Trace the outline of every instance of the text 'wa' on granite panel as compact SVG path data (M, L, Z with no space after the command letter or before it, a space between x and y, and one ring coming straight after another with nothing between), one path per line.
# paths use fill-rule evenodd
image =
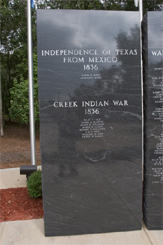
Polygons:
M157 12L148 12L144 18L143 25L143 50L144 72L144 95L145 107L144 105L145 113L145 160L144 183L144 219L148 229L158 230L159 229L163 229L163 11Z

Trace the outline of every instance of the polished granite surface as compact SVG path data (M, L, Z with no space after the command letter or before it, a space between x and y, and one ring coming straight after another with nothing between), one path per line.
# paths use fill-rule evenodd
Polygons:
M144 219L148 229L152 229L155 230L159 229L163 229L163 161L163 12L162 11L158 12L148 12L144 18L143 29L143 46L144 68L144 82L145 118L145 161L144 184Z
M38 10L37 15L38 53L38 67L39 89L41 144L42 170L45 232L45 236L52 236L99 233L135 230L141 229L142 209L142 112L141 89L140 56L140 41L139 14L134 12L63 10Z

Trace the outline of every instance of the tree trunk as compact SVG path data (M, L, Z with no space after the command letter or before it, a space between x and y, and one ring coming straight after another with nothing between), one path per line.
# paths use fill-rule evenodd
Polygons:
M0 131L1 137L4 136L3 126L3 122L2 109L2 98L1 83L1 75L0 77ZM1 70L1 59L0 61L0 72Z

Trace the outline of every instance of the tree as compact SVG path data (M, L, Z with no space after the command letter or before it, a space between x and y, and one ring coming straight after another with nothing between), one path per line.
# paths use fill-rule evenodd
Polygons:
M9 114L10 102L10 90L13 86L15 78L19 83L22 79L26 80L28 77L28 69L27 46L27 28L26 5L26 1L18 0L1 0L1 47L0 51L1 55L1 68L2 72L1 76L2 86L2 92L3 114L5 115L5 119L10 120ZM33 33L35 33L33 43L36 47L37 43L36 40L36 28L34 25L34 29ZM33 14L33 21L35 22L36 15ZM36 54L36 48L34 50Z
M124 9L126 5L126 11L127 9L127 5L128 1L124 0L105 0L101 1L103 2L104 9L109 10L124 10ZM130 0L130 2L133 2L133 0Z
M101 1L99 0L72 0L59 0L51 1L47 0L39 1L41 0L36 0L35 3L37 6L37 8L46 9L103 9L103 5Z
M16 67L21 61L23 59L22 54L20 55L17 54L21 51L18 51L24 48L25 43L21 42L22 36L22 31L25 27L22 26L25 20L25 13L24 6L23 4L21 8L17 6L20 4L18 0L12 1L6 0L2 0L1 5L1 51L2 63L1 62L2 69L2 92L3 108L4 114L8 115L8 110L10 106L10 98L9 89L12 87L13 83L13 79L15 76L15 72L17 71ZM25 53L26 52L22 52L24 57ZM24 38L24 42L25 42L26 38L25 36Z
M147 0L143 1L143 11L144 15L147 11L157 11L162 10L163 12L163 1L161 0Z
M25 124L29 124L29 85L28 80L26 80L22 77L21 77L19 82L15 77L13 86L10 90L11 97L10 99L10 103L9 114L13 121L18 123ZM37 55L35 54L33 58L34 58L33 66L34 76L33 95L34 93L34 113L35 123L37 124L39 121L39 112L38 93L37 74Z
M3 124L2 109L2 101L1 86L1 76L0 78L0 136L2 137L4 134L3 128ZM1 71L1 58L0 60L0 73Z

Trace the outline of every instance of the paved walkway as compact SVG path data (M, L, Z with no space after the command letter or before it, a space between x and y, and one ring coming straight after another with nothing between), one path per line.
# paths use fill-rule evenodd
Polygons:
M43 219L39 219L37 220L14 221L8 222L4 222L0 223L0 245L52 245L50 244L57 245L163 245L163 231L148 231L143 223L142 230L138 231L122 232L108 233L104 234L86 235L71 236L57 237L44 237L44 226ZM0 170L0 189L21 187L26 187L26 177L19 174L19 167L14 169L10 169Z

